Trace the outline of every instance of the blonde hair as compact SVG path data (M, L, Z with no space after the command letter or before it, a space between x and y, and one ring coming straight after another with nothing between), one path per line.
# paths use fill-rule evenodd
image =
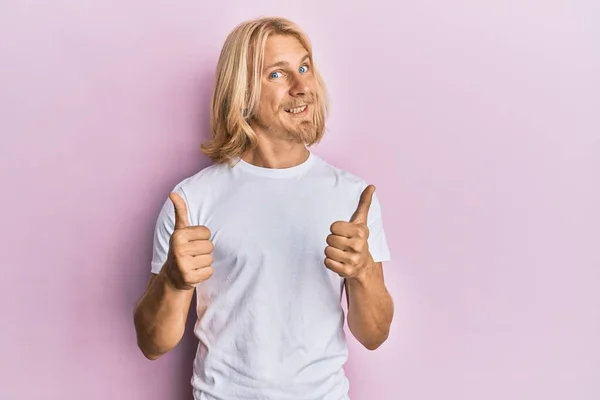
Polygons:
M212 137L209 141L201 145L201 151L216 163L230 163L258 145L258 137L248 122L256 114L260 101L262 73L265 45L270 34L290 35L296 37L307 51L316 85L314 121L316 132L314 140L305 144L310 146L319 142L324 134L325 122L329 108L325 84L314 63L311 43L307 35L292 21L279 17L263 17L241 23L226 38L217 64L215 85L213 90L210 113L210 121Z

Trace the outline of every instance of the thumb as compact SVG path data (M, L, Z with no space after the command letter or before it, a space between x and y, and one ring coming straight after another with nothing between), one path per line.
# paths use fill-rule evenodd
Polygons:
M183 198L176 193L172 192L169 197L174 205L175 211L175 229L181 229L186 227L190 225L189 223L188 216L187 207L185 202Z
M350 220L351 223L361 224L366 225L367 223L369 210L376 187L373 185L368 185L361 194L359 202L356 210L352 216Z

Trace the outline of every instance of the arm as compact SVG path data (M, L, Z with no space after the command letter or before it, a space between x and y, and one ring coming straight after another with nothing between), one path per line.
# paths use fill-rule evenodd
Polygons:
M134 313L134 323L136 331L138 346L146 358L155 360L175 347L183 336L194 290L179 290L173 285L166 274L166 268L163 268L159 274L153 274L147 289L136 305Z
M349 328L354 337L369 350L376 350L388 337L394 312L393 300L384 283L383 270L381 261L376 263L369 256L370 262L356 277L345 279L346 296L348 305L348 314L347 319Z
M134 318L138 347L148 359L155 360L175 347L183 336L190 307L196 285L209 278L213 274L212 259L213 244L210 240L210 230L203 226L190 226L186 203L177 193L171 193L170 198L174 206L174 230L169 227L164 228L166 234L158 237L157 245L168 250L166 260L158 272L152 275L147 290L135 306ZM166 238L168 233L168 244Z
M382 262L375 262L369 247L369 239L371 232L367 224L369 212L374 195L375 187L369 184L362 192L357 209L348 222L342 221L337 221L331 225L331 233L327 238L328 245L325 250L325 265L330 269L345 279L345 287L348 306L348 314L347 319L350 331L359 342L369 350L375 350L388 338L394 311L393 300L384 283ZM382 250L381 243L385 244L385 240L382 236L381 213L378 201L375 201L375 221L370 222L377 239L372 244L377 245L379 257L387 257L386 252Z

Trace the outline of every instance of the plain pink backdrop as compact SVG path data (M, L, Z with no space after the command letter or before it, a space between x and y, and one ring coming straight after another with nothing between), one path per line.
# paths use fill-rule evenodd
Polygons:
M176 182L209 164L197 147L207 136L208 104L216 60L227 33L240 21L261 15L284 15L301 24L313 39L316 57L331 91L332 113L327 136L314 152L377 185L393 260L386 264L386 278L395 300L396 314L390 339L377 352L364 351L350 335L351 354L347 367L353 400L594 400L600 398L600 7L596 1L392 1L388 0L279 2L271 1L62 0L48 1L3 0L0 5L0 91L1 263L0 398L4 400L180 400L192 398L189 382L196 343L190 331L177 349L155 363L145 359L137 348L131 313L149 278L152 232L159 208Z

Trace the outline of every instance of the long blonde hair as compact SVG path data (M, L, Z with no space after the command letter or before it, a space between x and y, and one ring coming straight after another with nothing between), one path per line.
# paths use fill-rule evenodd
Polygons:
M316 84L314 121L316 132L315 139L305 145L310 146L320 142L325 130L325 122L329 108L325 84L314 62L311 42L299 26L287 19L279 17L262 17L239 24L226 38L217 65L215 86L213 90L210 114L212 137L209 141L201 145L201 151L216 163L229 163L246 152L256 147L258 143L257 135L249 124L250 119L257 113L261 91L261 75L263 64L265 46L268 36L272 34L291 35L297 38L308 52L312 71Z

